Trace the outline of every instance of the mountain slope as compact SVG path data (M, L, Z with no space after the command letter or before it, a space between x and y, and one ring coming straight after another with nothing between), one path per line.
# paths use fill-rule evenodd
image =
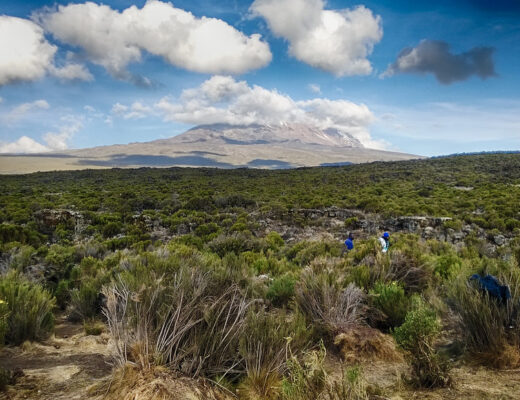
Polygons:
M241 167L264 168L284 168L326 165L340 165L376 161L402 160L421 157L408 154L383 151L365 148L360 141L348 133L333 129L322 130L315 127L301 124L255 125L240 126L224 124L214 124L195 127L182 134L170 138L141 143L105 146L76 150L71 150L58 154L49 153L26 156L0 156L0 173L20 173L49 170L147 166L156 167L181 166L232 168Z

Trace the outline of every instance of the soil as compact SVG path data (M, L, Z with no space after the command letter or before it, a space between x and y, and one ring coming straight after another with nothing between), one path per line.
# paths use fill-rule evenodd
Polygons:
M26 343L18 347L7 347L0 350L0 366L13 371L23 371L23 376L18 377L15 384L7 387L6 391L0 393L0 400L17 400L21 399L44 400L101 400L104 396L99 394L99 387L109 387L112 380L111 343L108 334L104 333L99 336L85 336L82 325L68 322L61 316L56 327L55 335L43 343ZM468 399L481 400L487 399L506 400L520 399L520 369L508 370L495 370L466 363L462 360L456 361L452 373L454 384L451 388L446 388L427 390L416 390L406 385L401 376L408 374L408 367L404 361L374 360L365 360L360 363L366 384L376 389L378 399L405 400L411 399L442 400ZM342 370L349 366L330 352L327 357L326 367L334 378L340 378ZM196 400L192 383L183 383L182 378L175 383L176 387L185 387L190 399ZM167 389L171 383L163 378L162 383Z

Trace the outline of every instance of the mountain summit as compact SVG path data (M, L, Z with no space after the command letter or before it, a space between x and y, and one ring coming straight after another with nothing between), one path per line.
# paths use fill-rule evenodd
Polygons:
M299 123L283 123L276 125L262 125L258 124L246 125L215 124L209 125L200 125L189 130L185 133L173 138L172 141L178 141L181 143L187 143L199 141L219 141L226 144L256 145L257 144L284 144L288 145L299 144L333 146L363 148L361 142L348 133L332 128L322 130L318 128Z
M217 124L197 126L180 135L148 142L105 146L86 149L71 150L60 153L44 153L36 155L18 156L0 156L0 173L19 173L52 170L122 167L161 167L178 166L232 168L242 167L259 168L288 168L309 166L342 165L365 162L401 160L421 157L408 154L365 148L359 140L349 133L330 128L324 130L304 124L284 123L273 125L241 125Z

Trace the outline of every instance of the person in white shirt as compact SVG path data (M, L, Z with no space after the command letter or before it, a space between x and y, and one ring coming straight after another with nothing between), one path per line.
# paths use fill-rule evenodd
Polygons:
M382 236L378 239L380 244L381 244L383 254L387 252L390 245L389 238L390 236L388 232L384 232Z

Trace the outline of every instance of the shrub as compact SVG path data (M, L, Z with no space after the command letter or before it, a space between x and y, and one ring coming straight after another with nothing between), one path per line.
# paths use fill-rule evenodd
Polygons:
M483 293L477 288L467 284L467 276L461 276L453 285L450 291L450 302L454 310L460 318L461 326L469 352L483 362L498 368L520 366L520 332L519 328L520 304L520 273L516 270L498 274L500 281L509 285L511 290L511 298L507 304L502 304L494 298L490 297L487 293Z
M8 306L8 305L5 301L0 298L0 348L4 345L5 341L5 337L8 330L8 319L10 312Z
M98 320L94 319L87 319L89 320L85 320L83 326L84 326L84 330L86 335L92 335L96 336L100 335L104 332L105 328L105 324L102 322Z
M408 353L408 358L412 367L412 383L417 386L422 387L440 387L450 385L449 369L447 364L434 349L434 342L440 331L440 324L434 311L427 306L422 301L418 301L414 308L406 314L404 323L399 327L394 330L393 334L398 345Z
M65 310L65 309L68 304L70 300L69 280L60 280L55 290L54 294L56 299L57 305L61 310Z
M370 270L368 266L364 265L360 265L352 268L349 272L349 274L346 279L346 283L353 283L357 286L361 288L367 289L370 285Z
M372 295L372 305L384 314L384 319L382 322L383 328L393 328L401 325L404 321L409 308L409 300L404 291L403 286L396 282L384 283L379 281L370 292Z
M337 380L332 382L327 385L323 399L324 400L369 400L370 398L369 393L368 395L366 384L363 378L362 371L359 366L354 366L343 370L341 380Z
M6 302L9 311L9 315L7 319L8 328L5 337L7 343L11 343L17 345L27 340L40 340L45 338L49 335L53 328L54 319L52 311L55 305L55 300L49 292L43 289L40 285L31 283L16 272L13 271L0 279L0 299Z
M309 342L310 333L305 324L304 317L297 313L291 316L284 313L269 313L262 310L253 311L249 313L244 332L240 340L240 353L244 360L246 377L239 386L240 397L247 399L269 399L278 397L280 390L282 377L287 368L286 361L289 353L299 354L302 350L306 348Z
M286 306L293 297L295 292L294 289L295 287L296 279L293 274L287 273L273 280L268 289L266 294L266 298L271 301L273 305L277 307Z
M320 349L304 353L300 358L293 355L287 360L287 372L282 382L281 400L314 400L319 398L325 388L327 376L324 367L324 362L326 355L325 347L321 344Z
M337 282L337 277L333 274L325 271L317 274L313 270L309 269L302 274L301 278L296 287L296 293L295 298L298 308L312 321L332 337L342 332L346 331L360 323L364 316L365 310L365 296L363 292L353 284L349 284L346 288L342 288Z
M233 253L238 254L242 252L260 249L260 242L249 233L243 232L236 232L229 235L220 235L206 244L210 250L222 257L223 257L228 253Z
M86 280L81 283L79 288L72 289L70 292L70 311L69 318L72 320L84 320L88 318L91 318L98 314L100 310L101 301L100 296L100 289L96 282L92 280Z

